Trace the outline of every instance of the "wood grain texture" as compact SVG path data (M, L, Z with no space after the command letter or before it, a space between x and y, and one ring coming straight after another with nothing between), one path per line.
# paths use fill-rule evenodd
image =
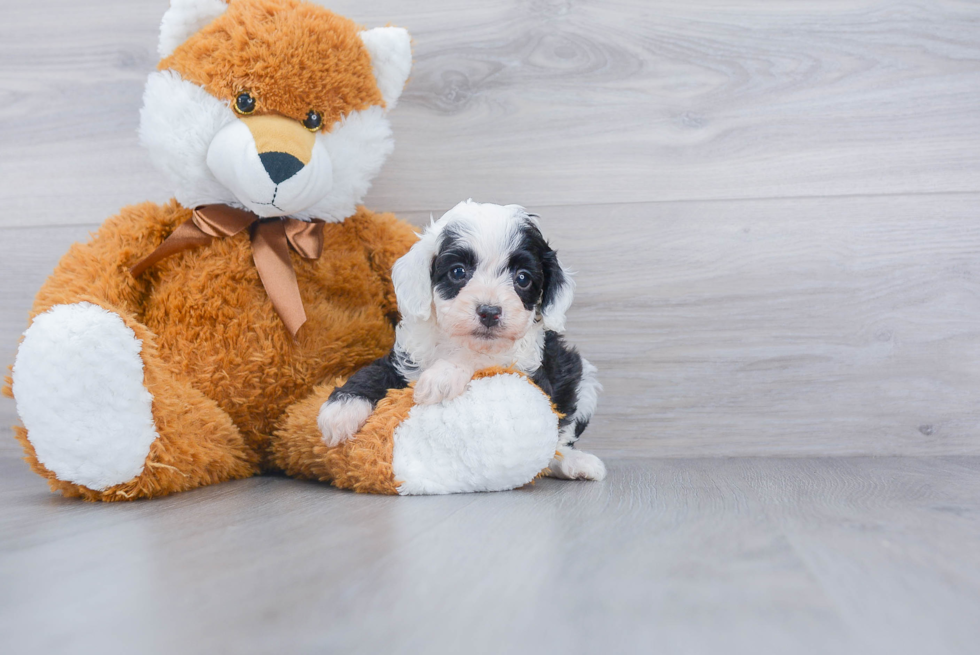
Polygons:
M423 3L336 1L329 6L368 25L401 24L414 34L416 66L403 100L392 116L398 147L369 196L368 205L381 210L438 210L465 198L543 205L678 200L898 193L980 191L980 7L971 2L950 0L823 2L632 0L436 1ZM155 67L155 34L167 2L38 0L5 7L0 37L0 163L5 203L0 225L52 225L99 222L123 205L144 200L165 200L170 190L137 145L138 110L145 76Z
M980 474L980 459L698 459L610 461L610 477L604 483L567 483L547 479L528 489L505 493L411 498L359 496L287 479L257 478L157 500L110 507L54 499L18 462L0 458L0 628L6 652L270 653L274 652L415 653L596 653L973 653L980 634Z
M980 290L977 285L980 236L976 221L977 195L785 200L536 208L566 264L579 271L577 295L567 336L598 366L605 389L596 418L582 442L608 451L676 456L709 455L879 455L980 454L978 391L980 385Z
M980 195L965 195L662 203L568 207L533 207L566 265L577 271L577 298L570 314L568 336L599 369L605 388L596 418L583 438L583 446L606 454L671 456L782 455L979 455L977 392L980 387L980 302L976 253L980 251L976 212ZM0 276L8 282L0 290L0 337L9 363L35 291L71 240L86 237L86 226L37 229L0 229ZM420 224L427 215L409 213L404 216Z

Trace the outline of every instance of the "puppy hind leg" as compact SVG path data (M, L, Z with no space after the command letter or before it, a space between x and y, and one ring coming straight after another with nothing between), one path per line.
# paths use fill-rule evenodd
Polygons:
M602 460L593 454L577 450L571 447L559 446L557 455L551 462L549 466L550 476L561 479L572 480L583 480L602 481L606 476L606 468Z
M213 401L171 373L170 368L157 351L152 333L130 314L97 304L94 300L56 305L35 317L19 349L11 381L24 427L14 430L32 468L48 480L52 489L70 497L109 501L154 497L231 479L251 476L258 471L256 454L249 449L230 417Z
M561 479L572 480L585 480L602 481L606 476L606 469L604 463L595 455L575 449L574 443L586 425L573 422L561 428L559 442L556 455L549 464L550 476Z

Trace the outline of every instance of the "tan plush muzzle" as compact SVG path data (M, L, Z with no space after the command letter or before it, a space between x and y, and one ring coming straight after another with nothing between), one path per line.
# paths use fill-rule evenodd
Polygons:
M258 154L266 170L272 179L277 184L291 177L310 162L317 134L309 130L296 121L279 115L244 116L240 119L248 128L254 140Z

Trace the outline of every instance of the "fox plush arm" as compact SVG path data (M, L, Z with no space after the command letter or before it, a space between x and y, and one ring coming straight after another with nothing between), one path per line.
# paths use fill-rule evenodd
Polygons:
M163 207L149 202L125 208L119 215L106 221L90 242L74 244L61 260L36 297L31 315L31 319L57 305L88 302L124 316L124 321L139 321L151 279L150 275L133 278L128 269L161 243L189 213L173 203Z

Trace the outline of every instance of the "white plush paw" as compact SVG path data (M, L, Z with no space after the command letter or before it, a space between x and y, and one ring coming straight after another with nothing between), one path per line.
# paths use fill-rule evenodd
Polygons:
M36 317L24 335L13 369L13 388L18 410L39 461L59 479L100 491L129 480L141 473L152 443L157 437L152 412L152 396L143 385L142 343L118 315L94 304L83 302L56 306Z
M354 436L369 418L373 411L373 407L370 402L362 398L347 398L340 400L327 402L322 405L318 417L318 425L326 445L332 447L337 446Z
M413 406L408 417L399 424L393 434L392 472L401 495L437 494L504 490L523 486L535 478L547 465L555 453L555 445L559 442L557 421L548 396L526 378L516 374L502 374L473 380L459 397L445 403Z
M431 367L422 372L414 389L414 400L416 404L425 405L434 405L446 400L450 400L461 395L472 378L473 372L443 360L439 360Z
M606 477L606 468L602 461L595 455L570 448L563 448L558 450L561 456L554 458L549 466L552 477L573 480L589 480L600 481Z

